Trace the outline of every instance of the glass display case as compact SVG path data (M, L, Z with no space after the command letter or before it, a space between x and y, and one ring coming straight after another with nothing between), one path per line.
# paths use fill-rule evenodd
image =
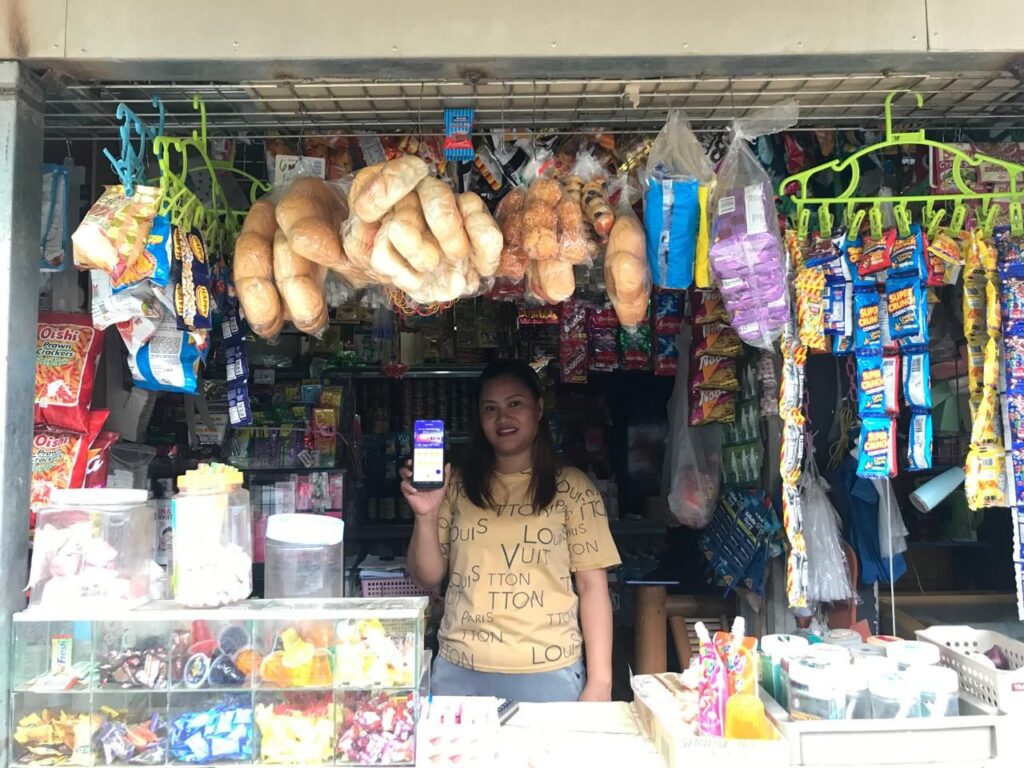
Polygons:
M211 610L185 608L175 603L157 602L132 611L79 617L31 609L14 616L11 700L13 766L68 765L84 766L131 765L413 765L415 761L415 726L420 703L427 690L428 662L423 653L426 598L279 600L253 601Z

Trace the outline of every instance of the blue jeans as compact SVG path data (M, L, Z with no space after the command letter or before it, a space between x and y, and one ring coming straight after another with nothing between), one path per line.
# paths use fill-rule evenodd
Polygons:
M438 656L434 661L432 669L431 690L432 695L488 696L510 699L521 702L553 702L576 701L582 691L586 681L584 662L581 658L568 667L550 671L527 673L500 673L475 671L455 665Z

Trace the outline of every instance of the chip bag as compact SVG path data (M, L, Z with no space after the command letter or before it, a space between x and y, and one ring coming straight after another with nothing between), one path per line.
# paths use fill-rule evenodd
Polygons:
M90 209L72 236L74 259L76 266L81 269L93 268L105 270L113 280L119 280L128 268L136 262L146 247L152 223L159 206L162 194L160 188L137 185L133 196L128 197L122 185L109 186Z
M198 386L198 369L205 356L206 334L202 332L189 332L178 329L176 319L169 314L163 318L149 342L143 345L136 354L130 356L128 362L135 385L144 389L195 394Z
M87 428L84 434L38 425L34 431L32 450L32 467L30 499L31 524L34 528L34 514L46 505L53 490L81 488L85 482L89 449L110 412L105 410L96 410L87 413Z
M41 311L37 328L34 422L39 424L85 434L89 429L89 410L99 357L103 343L103 335L93 327L92 318L86 315Z

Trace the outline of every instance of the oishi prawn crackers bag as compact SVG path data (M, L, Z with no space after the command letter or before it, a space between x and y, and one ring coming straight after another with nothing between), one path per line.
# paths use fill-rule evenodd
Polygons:
M53 489L71 489L84 487L87 471L89 449L109 414L108 410L94 410L87 415L88 429L84 434L37 425L34 431L32 448L30 505L32 526L35 513L47 504Z
M37 332L34 422L40 424L84 434L89 428L88 413L99 358L103 343L103 334L93 327L92 318L87 315L52 312L40 312Z

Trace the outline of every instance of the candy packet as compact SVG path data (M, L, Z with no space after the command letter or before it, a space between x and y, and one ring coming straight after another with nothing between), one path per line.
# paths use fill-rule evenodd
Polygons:
M891 255L890 275L899 275L916 276L922 280L926 280L928 276L927 263L924 256L924 248L923 233L920 224L912 224L907 237L900 237L897 232L893 240Z
M1024 278L1024 237L1017 235L1013 235L1008 227L1000 227L994 231L994 243L997 256L998 273L1004 278L1009 277Z
M707 324L694 327L693 332L692 352L695 357L706 355L714 355L732 357L738 357L742 351L742 343L735 330L728 325L722 324Z
M900 368L900 357L895 354L886 354L882 359L882 370L884 386L884 412L891 416L896 416L899 412Z
M678 336L672 335L660 335L655 338L655 353L654 374L660 376L674 376L678 368L679 355L678 342Z
M794 287L796 298L796 308L798 328L798 338L802 344L813 350L826 350L825 327L825 276L823 270L816 268L803 268L798 270L794 279Z
M827 284L825 289L823 310L824 318L824 329L826 334L837 336L850 336L853 331L852 317L853 301L853 288L851 283L844 282L840 283Z
M1018 391L1013 391L1005 393L1007 441L1012 448L1024 447L1024 392Z
M1006 381L1007 390L1024 390L1024 337L1014 336L1006 336L1003 340L1003 365ZM968 353L972 346L968 345Z
M652 366L652 330L650 324L644 323L634 329L619 327L619 344L623 370L650 370Z
M703 622L698 621L694 627L699 641L699 652L698 656L701 674L698 689L698 722L701 733L708 736L722 737L724 733L725 706L728 693L728 677L725 665L716 648L708 631Z
M704 355L695 359L695 365L691 373L690 387L697 389L717 389L735 392L740 390L735 359L721 356L709 355Z
M931 409L932 401L930 381L930 352L926 349L904 353L904 358L902 384L904 400L908 407L915 409Z
M886 384L883 372L883 357L874 355L859 355L856 360L858 399L858 414L862 417L873 415L886 415Z
M965 469L965 489L968 506L971 510L1007 506L1007 458L1005 449L1000 446L978 447L973 445L968 454Z
M807 248L803 266L809 268L822 267L841 258L842 243L846 240L846 232L841 230L829 235L824 235L819 232L814 233L809 247Z
M857 475L861 477L892 477L895 472L895 424L891 418L883 416L870 416L862 419L859 447Z
M1024 336L1024 278L1008 277L1003 281L1001 295L1001 310L1003 329L1007 335L1017 337Z
M654 332L658 335L677 335L680 329L683 311L684 295L680 293L667 291L657 291L654 295L654 307L655 311Z

